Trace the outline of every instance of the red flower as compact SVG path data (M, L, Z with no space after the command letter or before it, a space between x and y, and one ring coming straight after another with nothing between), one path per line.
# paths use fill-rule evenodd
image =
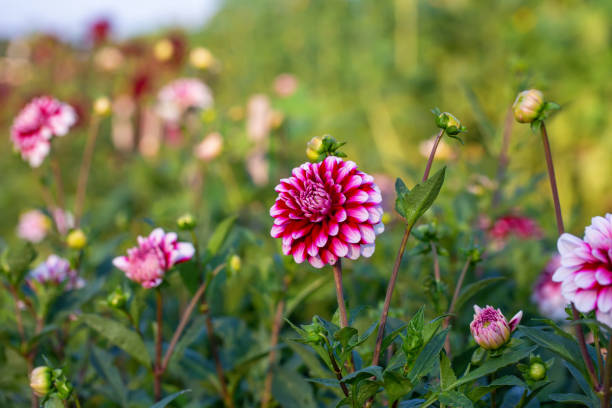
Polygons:
M375 237L385 229L381 221L383 211L381 205L382 199L380 191L373 181L373 177L358 170L356 163L329 156L322 163L306 163L292 170L292 177L281 180L275 189L279 195L269 213L275 219L271 232L273 238L282 238L283 252L287 255L292 255L298 264L307 259L314 267L321 268L326 264L333 265L340 258L356 259L361 255L367 258L373 254Z

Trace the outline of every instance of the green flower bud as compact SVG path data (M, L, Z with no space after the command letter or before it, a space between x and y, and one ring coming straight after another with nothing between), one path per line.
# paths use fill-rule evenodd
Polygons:
M70 232L66 238L66 243L69 248L79 250L85 247L87 243L87 237L81 229L77 229Z
M543 363L539 362L533 362L529 367L529 377L534 380L537 381L544 379L546 376L547 371L546 367Z
M327 331L319 322L315 316L312 324L308 325L302 325L302 329L307 333L304 339L306 342L314 344L322 344L327 336Z
M196 225L196 222L194 218L191 214L188 213L183 215L177 219L177 225L179 229L187 231L190 231L194 229Z
M307 143L306 154L306 155L309 161L315 162L318 160L321 152L320 150L323 144L322 139L321 137L314 137Z
M542 92L535 89L529 89L531 90L526 90L519 93L512 107L515 119L520 123L530 123L538 119L545 105Z
M121 287L117 287L114 291L109 294L107 298L107 303L109 307L116 309L122 309L126 306L128 296Z
M229 268L231 272L235 273L239 271L241 267L242 264L241 259L238 255L232 255L229 260L228 263Z
M46 366L41 366L32 370L30 377L30 386L34 394L39 397L43 397L49 394L52 388L52 369Z

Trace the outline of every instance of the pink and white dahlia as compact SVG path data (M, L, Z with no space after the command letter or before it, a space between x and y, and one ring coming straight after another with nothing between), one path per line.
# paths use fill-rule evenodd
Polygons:
M514 236L523 239L534 239L541 238L543 234L542 230L535 220L518 214L508 214L496 219L493 223L488 232L488 234L492 242L494 249L502 249L506 244L510 237Z
M84 280L78 276L78 272L71 268L69 261L54 254L51 254L46 260L31 271L29 277L30 281L35 281L43 285L56 285L65 284L65 289L69 290L82 288L85 284Z
M198 79L190 78L182 78L174 81L162 88L158 95L158 101L157 112L164 120L172 122L177 122L188 109L206 109L212 107L213 103L213 97L212 92L208 86Z
M321 163L306 163L294 169L290 178L282 179L275 189L279 194L269 213L275 220L270 234L275 238L282 238L282 246L284 254L293 256L297 264L307 260L316 268L320 268L327 264L332 265L340 258L356 259L360 256L369 257L374 253L376 235L381 233L384 229L381 219L383 212L381 204L382 200L379 188L374 184L373 177L358 170L356 163L335 157L328 157Z
M495 309L488 305L484 309L474 304L475 315L470 325L471 332L477 344L483 348L489 350L494 350L499 348L509 341L511 333L516 329L522 318L523 312L520 311L508 322L500 309Z
M39 243L44 239L52 226L51 221L45 214L38 210L32 210L21 214L19 218L19 222L17 228L17 236L27 241L34 243Z
M572 302L579 311L585 313L595 311L598 320L612 327L612 214L606 214L605 217L594 217L590 226L586 227L583 240L566 232L558 238L558 250L561 256L561 265L553 275L553 281L562 282L561 290L563 295L568 302Z
M544 316L556 320L560 320L564 319L566 315L565 311L565 307L568 303L562 293L561 288L561 283L553 281L553 275L557 269L561 266L561 256L558 254L552 257L538 278L534 286L532 300L538 307L539 313Z
M63 136L76 121L77 117L74 109L69 105L49 96L36 97L22 109L14 121L11 130L11 139L16 150L20 152L23 159L29 162L32 167L39 167L50 150L50 141L53 136Z
M165 273L171 269L174 265L187 261L193 257L195 251L192 243L182 242L178 242L177 234L173 232L165 233L162 228L157 228L152 231L148 237L138 237L138 246L128 249L127 256L121 256L114 258L113 262L114 266L123 271L129 279L140 284L147 289L159 286L162 282Z

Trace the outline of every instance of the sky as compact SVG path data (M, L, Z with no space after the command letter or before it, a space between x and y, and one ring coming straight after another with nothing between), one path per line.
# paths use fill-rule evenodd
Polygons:
M113 32L121 38L179 24L186 27L199 27L213 16L222 0L31 0L0 0L0 5L4 6L0 15L0 38L11 38L33 32L41 31L50 32L66 39L75 39L82 38L89 23L101 17L109 18L113 25Z

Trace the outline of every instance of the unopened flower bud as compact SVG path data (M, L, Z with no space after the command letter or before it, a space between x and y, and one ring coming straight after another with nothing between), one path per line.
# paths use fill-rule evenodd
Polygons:
M520 123L530 123L537 119L542 111L545 103L544 101L542 92L535 89L529 89L531 90L526 90L519 93L512 107L515 119Z
M522 311L519 312L508 322L500 310L492 307L488 306L483 309L474 304L474 318L470 325L470 329L476 343L483 348L487 350L495 350L501 347L509 341L511 333L516 329L522 317Z
M189 61L192 66L198 69L204 70L209 68L215 63L215 59L212 53L207 49L203 47L196 47L190 52Z
M196 225L196 222L192 214L188 213L183 215L177 219L177 225L179 229L187 231L190 231L194 229Z
M123 309L127 302L127 295L121 287L117 287L114 291L109 294L107 298L107 303L111 308L118 309Z
M318 137L314 137L308 142L306 152L307 158L311 161L317 161L319 158L321 151L320 151L323 145L322 138L323 137Z
M443 112L436 115L436 124L440 129L444 129L447 135L454 136L460 133L465 131L460 122L455 116L447 112Z
M547 371L546 367L543 363L539 362L533 362L529 367L529 377L533 380L538 381L543 379L546 377L546 373Z
M45 366L41 366L32 370L30 377L30 386L34 394L39 397L43 397L49 394L51 390L52 386L52 371L50 367Z
M106 116L110 114L111 112L112 105L110 100L106 97L99 97L94 101L93 108L94 113L99 116Z
M69 248L79 250L85 247L87 243L87 237L81 229L77 229L70 232L66 238L66 243Z
M228 265L229 265L229 269L234 273L239 271L241 267L242 263L241 258L237 255L232 255L229 260Z
M156 59L163 62L169 60L173 56L174 52L174 46L169 39L163 39L155 43L153 51Z
M73 386L64 378L63 378L56 380L54 385L58 397L62 400L67 400L71 395L73 390Z

